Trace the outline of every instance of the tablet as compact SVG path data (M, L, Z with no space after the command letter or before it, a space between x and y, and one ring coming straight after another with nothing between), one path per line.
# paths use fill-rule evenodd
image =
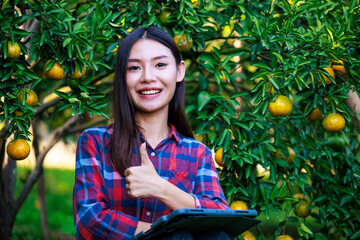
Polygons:
M258 215L256 210L237 210L227 209L223 210L217 209L204 209L193 208L189 209L178 209L165 216L163 216L153 223L148 231L140 233L132 237L133 240L137 239L142 240L160 239L167 234L177 230L184 230L188 231L192 234L200 233L208 229L218 229L226 232L235 237L261 222L261 221L254 218Z

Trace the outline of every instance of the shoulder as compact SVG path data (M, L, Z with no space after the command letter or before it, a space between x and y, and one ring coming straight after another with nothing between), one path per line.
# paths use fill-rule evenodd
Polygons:
M81 134L82 135L86 135L103 136L109 134L111 134L112 130L111 126L109 125L104 125L106 126L101 126L89 128L84 130Z
M180 140L179 142L180 146L194 150L195 150L199 153L206 154L211 154L211 150L204 144L201 142L195 139L188 137L187 137L180 135Z
M81 141L85 139L89 139L90 138L96 141L102 141L105 139L110 139L110 136L112 132L112 126L110 125L107 125L103 126L99 126L86 129L82 132L80 136L79 141Z

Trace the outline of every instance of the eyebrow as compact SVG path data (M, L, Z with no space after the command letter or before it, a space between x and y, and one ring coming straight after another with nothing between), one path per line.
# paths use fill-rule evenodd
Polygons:
M151 59L153 60L157 60L165 58L169 58L169 56L165 55L159 55L161 56L157 56L153 58ZM142 60L134 58L130 59L129 57L128 62L139 62Z

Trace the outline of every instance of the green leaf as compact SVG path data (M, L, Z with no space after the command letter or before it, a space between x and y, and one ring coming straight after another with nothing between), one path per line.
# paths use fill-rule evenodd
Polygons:
M283 57L279 54L275 52L272 52L272 54L276 56L283 64L284 62L284 61Z
M68 100L69 98L68 94L60 91L54 90L54 93L63 98L64 99Z
M198 96L198 109L200 112L211 99L211 97L208 92L204 91L201 91Z
M301 229L310 234L314 234L313 233L304 223L301 223Z
M73 40L72 39L71 37L67 37L64 41L63 43L63 47L65 47L69 44L71 44L69 43Z

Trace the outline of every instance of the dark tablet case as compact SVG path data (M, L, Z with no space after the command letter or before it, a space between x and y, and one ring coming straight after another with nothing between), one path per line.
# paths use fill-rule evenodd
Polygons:
M257 215L257 211L253 210L232 210L228 209L224 210L216 209L178 209L165 216L158 219L155 223L151 225L151 229L145 232L142 232L131 238L133 239L146 240L159 239L168 233L177 230L186 230L193 234L196 234L208 229L217 229L225 231L235 237L261 222L261 221L255 218Z

